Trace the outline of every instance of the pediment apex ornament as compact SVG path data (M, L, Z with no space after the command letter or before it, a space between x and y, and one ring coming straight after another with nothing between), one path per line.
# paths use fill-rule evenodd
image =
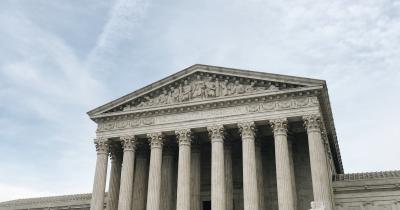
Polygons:
M281 89L293 88L300 87L300 85L288 84L280 82L274 82L257 79L252 79L234 76L211 74L201 72L197 72L176 81L133 99L107 112L129 111L143 108L147 108L168 105L206 100L210 99L234 96L259 92L271 92L278 91Z
M94 141L97 154L108 154L109 152L109 144L108 139L104 138L105 137L100 137L94 140Z
M215 125L212 125L207 127L207 129L209 136L211 140L211 142L219 141L223 141L224 139L224 129L223 125L219 124Z
M163 141L164 137L162 133L160 132L154 132L156 133L151 133L147 134L147 135L151 148L161 148L163 145Z
M120 137L121 141L124 151L132 151L136 149L136 140L135 136L131 135L126 135L128 136L124 136Z
M255 123L253 122L239 122L238 125L242 139L254 138L255 132L256 132Z
M192 140L191 137L191 130L189 129L179 129L181 130L176 130L175 133L176 134L179 145L190 145Z
M303 116L304 124L304 125L308 132L318 131L319 133L321 130L321 117L317 115L305 115L307 116Z
M287 135L288 128L288 123L286 118L282 118L278 119L274 119L269 121L270 124L273 132L276 135Z

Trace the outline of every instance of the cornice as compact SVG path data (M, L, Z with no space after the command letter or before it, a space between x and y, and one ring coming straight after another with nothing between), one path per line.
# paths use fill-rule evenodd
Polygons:
M359 173L341 174L337 174L333 176L333 181L357 181L362 180L379 179L396 178L400 178L400 170L396 170L392 171L388 171L370 172Z
M328 90L326 84L324 84L320 96L322 116L324 120L323 119L323 123L325 123L325 127L327 128L327 132L331 135L331 138L328 138L329 142L334 146L335 150L333 159L335 164L336 171L339 175L344 173L344 169L340 151L340 148L338 142L337 137L334 120L330 102Z

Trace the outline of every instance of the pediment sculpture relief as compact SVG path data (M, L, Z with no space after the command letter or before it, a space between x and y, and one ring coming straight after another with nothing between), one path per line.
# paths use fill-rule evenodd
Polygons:
M133 110L139 108L158 106L174 104L195 101L200 101L215 98L232 96L257 92L264 91L277 91L281 89L288 88L287 84L281 83L274 83L266 81L242 78L229 76L207 75L196 74L182 79L172 84L150 93L135 99L111 111L124 111ZM292 85L294 87L298 86Z

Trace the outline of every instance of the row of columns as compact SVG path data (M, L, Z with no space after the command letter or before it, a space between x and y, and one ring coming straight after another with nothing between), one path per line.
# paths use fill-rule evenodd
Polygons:
M161 191L162 188L172 190L173 174L169 174L167 170L163 171L163 165L171 169L173 165L173 155L170 160L165 159L163 164L163 138L161 133L152 133L147 135L150 142L150 160L148 177L146 177L147 161L143 156L138 156L136 162L138 171L134 171L136 143L135 136L121 137L123 149L122 167L118 159L119 155L111 152L111 159L112 163L107 210L132 210L132 203L136 209L146 206L146 210L159 210L161 205L166 209L172 205L174 191ZM212 210L233 210L233 195L232 174L224 171L232 171L232 161L230 155L229 145L224 145L224 125L215 125L207 127L211 142L211 200ZM200 182L195 180L199 180L200 164L200 153L197 147L192 151L190 129L183 129L175 132L179 145L179 149L176 210L200 210ZM263 188L258 186L263 186L261 166L261 150L256 148L254 122L242 122L238 124L242 138L243 178L243 194L244 210L260 210L265 208ZM293 210L297 209L293 169L293 165L287 137L287 119L282 119L269 120L274 134L275 145L278 204L279 210ZM332 210L332 203L330 195L330 185L324 146L322 139L319 117L313 115L304 117L305 126L308 134L314 201L322 203L326 210ZM91 206L91 210L103 210L109 145L105 139L96 140L97 159ZM144 195L146 186L147 182L147 200ZM162 183L170 186L161 188ZM163 198L164 203L161 202L161 194Z

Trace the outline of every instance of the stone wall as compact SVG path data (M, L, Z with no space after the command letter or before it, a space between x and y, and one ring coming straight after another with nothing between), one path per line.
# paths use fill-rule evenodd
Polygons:
M357 173L358 174L343 174L335 176L333 184L337 210L400 210L400 171L389 171L387 172Z
M71 209L78 210L89 210L90 206L91 194L76 194L74 195L55 196L49 197L31 198L25 199L21 199L3 202L0 203L0 210L59 210Z
M386 172L380 172L336 175L333 182L336 205L336 210L400 210L400 171L390 171ZM90 204L91 194L78 194L76 195L71 195L13 200L14 201L0 202L0 210L63 210L67 209L82 210L88 210ZM312 198L312 192L310 176L306 172L310 169L307 169L307 158L303 157L306 153L305 147L298 147L295 143L293 152L295 163L302 162L301 167L295 167L296 182L297 186L296 188L298 203L298 210L309 209L309 202ZM274 155L273 147L267 144L264 159L269 161L264 161L264 170L265 174L264 179L266 184L267 210L276 210L277 206L275 172L275 167L273 159ZM236 209L243 209L241 199L241 191L235 191ZM297 137L300 144L302 137ZM240 174L238 170L235 174Z

